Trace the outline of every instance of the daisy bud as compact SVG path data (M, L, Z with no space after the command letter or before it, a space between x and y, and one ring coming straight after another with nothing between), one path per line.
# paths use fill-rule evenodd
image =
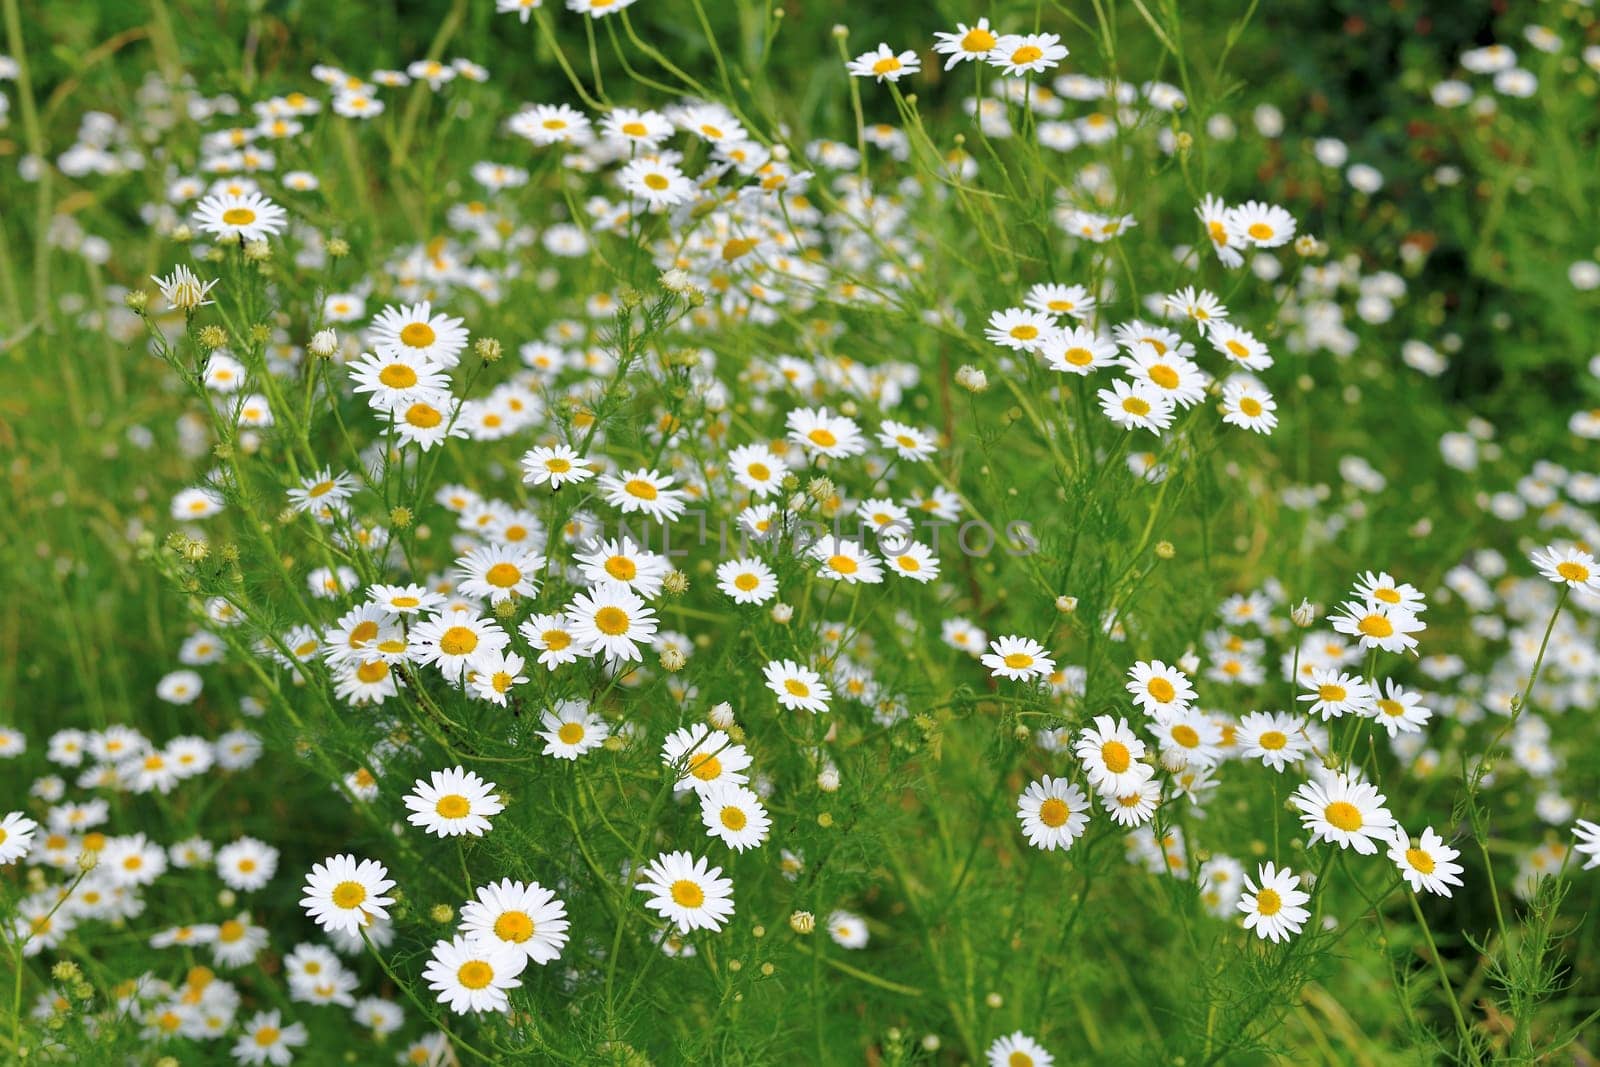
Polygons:
M721 702L711 708L708 714L708 722L717 729L725 731L735 724L734 712L730 704L726 702Z
M498 339L483 337L477 340L474 345L475 354L486 364L498 362L503 357L503 347Z
M1301 602L1291 609L1291 620L1296 627L1303 628L1308 628L1313 625L1319 612L1317 607L1308 600L1303 598Z
M1155 552L1159 559L1168 560L1174 558L1175 554L1175 547L1169 542L1164 540L1157 543L1155 547Z
M682 294L692 288L692 280L686 271L674 268L661 273L659 281L663 288L675 293Z
M833 827L834 821L830 812L823 812L817 816L817 822L819 826L825 829Z
M233 907L237 901L236 894L230 889L224 888L218 892L217 897L218 904L225 909L229 909Z
M835 24L832 28L831 32L834 37L842 39L848 37L848 28L842 24Z
M752 935L757 938L761 938L765 936L766 931L764 926L758 924L752 928Z
M215 325L209 325L204 327L199 331L198 338L200 345L208 350L212 350L223 347L228 344L228 336L224 329Z
M997 992L991 992L985 996L985 1002L987 1006L993 1009L998 1009L1004 1004L1003 997Z
M311 340L308 346L308 350L312 356L325 359L333 356L339 347L336 333L333 329L329 328L317 332Z
M762 965L761 970L762 977L771 977L775 972L775 966L769 962Z
M494 605L494 612L497 617L503 620L508 620L514 618L517 612L517 604L514 596L502 600Z
M681 595L688 590L690 583L689 577L683 571L675 569L667 574L663 580L663 590L672 596Z
M267 261L271 256L271 247L268 241L264 239L254 240L244 244L243 253L246 260L258 263Z
M80 854L77 860L77 865L80 871L87 873L93 870L99 864L99 855L98 851L86 851Z
M177 225L171 232L171 237L176 242L185 243L193 239L193 233L189 226L185 225Z
M1176 150L1180 153L1185 153L1191 150L1194 142L1193 135L1187 131L1181 131L1176 135L1174 143Z
M1177 661L1177 667L1186 674L1194 675L1198 670L1200 665L1199 657L1191 650L1187 650Z
M1056 598L1055 605L1057 612L1064 614L1071 614L1075 612L1079 601L1076 597L1063 595Z
M669 673L675 673L683 668L687 659L679 649L669 647L661 652L660 657L661 666Z
M981 370L971 365L963 365L957 372L955 378L957 384L971 392L978 393L985 391L988 387L986 374Z
M205 541L190 539L185 542L182 548L182 554L186 561L193 563L199 563L205 560L209 554L209 546Z
M331 239L327 242L326 249L328 255L332 258L341 258L349 254L351 250L349 243L345 239L336 237Z
M798 934L807 935L813 932L815 928L815 917L810 911L797 911L790 914L789 923L792 930Z
M808 495L813 499L819 502L826 501L835 494L836 488L831 479L824 477L817 477L808 482L806 489Z
M793 607L785 603L775 603L771 611L771 616L774 622L781 624L787 624L791 619L793 615Z
M60 961L53 966L51 972L53 979L62 982L70 982L77 978L80 973L76 963L69 961Z
M936 1034L930 1033L923 1038L921 1043L924 1050L930 1052L937 1052L940 1048L942 1044L940 1037Z
M1026 726L1022 724L1018 724L1013 731L1014 739L1019 742L1026 742L1031 735L1031 730Z
M147 308L149 300L149 294L141 290L131 290L123 296L125 306L136 313L143 314Z
M411 509L404 507L396 507L391 510L389 517L390 524L397 529L404 529L410 527L414 519Z
M836 792L840 786L839 774L836 768L830 767L820 772L817 778L817 785L823 791L829 793Z
M432 906L429 912L430 919L440 925L446 924L454 920L455 910L448 904L440 903Z

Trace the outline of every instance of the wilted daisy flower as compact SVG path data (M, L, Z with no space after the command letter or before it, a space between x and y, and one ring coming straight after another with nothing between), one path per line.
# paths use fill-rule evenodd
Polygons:
M1087 827L1090 803L1081 789L1067 779L1046 776L1029 785L1018 798L1017 814L1025 836L1033 847L1049 850L1069 849Z
M509 1010L508 990L520 987L518 976L527 965L528 955L519 947L498 941L468 940L460 936L435 943L430 960L422 975L439 1000L457 1014Z
M682 934L698 929L717 931L734 912L731 881L721 877L722 868L709 866L706 859L693 857L688 851L661 854L641 871L641 879L636 888L651 895L646 906L677 926Z
M1384 806L1385 798L1372 784L1356 781L1344 774L1335 774L1326 783L1313 781L1302 784L1290 798L1293 806L1300 810L1302 823L1312 834L1311 844L1324 839L1343 848L1352 848L1361 855L1370 855L1377 851L1377 842L1388 837L1394 824L1393 816Z
M1237 906L1245 914L1244 927L1255 931L1259 938L1277 943L1299 933L1310 914L1302 905L1310 901L1310 895L1299 889L1300 881L1296 875L1269 862L1260 867L1258 875L1259 886L1246 876L1244 883L1245 891Z
M461 928L466 940L506 946L520 952L532 963L547 964L558 958L568 939L569 922L564 904L549 890L537 884L504 879L478 887L474 900L465 904L461 912Z
M354 935L374 920L389 918L386 905L393 903L393 898L383 895L396 884L387 877L387 870L382 864L370 859L357 861L352 855L340 854L314 865L303 887L302 908L327 931Z
M156 283L163 298L172 308L188 312L199 307L210 305L214 302L207 298L212 288L218 284L217 278L203 283L187 266L177 265L167 278L152 276L151 280Z
M242 242L261 240L281 232L286 222L286 212L262 194L252 192L244 195L227 194L206 196L196 207L194 217L201 229L221 239Z
M897 53L885 43L880 43L876 50L864 53L847 64L847 72L853 76L875 78L878 82L889 81L893 82L920 69L920 60L915 51L907 50Z
M490 829L489 817L504 810L504 804L496 794L494 785L459 767L432 772L429 780L418 779L411 792L403 799L410 813L407 822L439 837L463 835L481 836Z
M718 781L699 790L701 817L707 833L739 852L758 846L765 840L772 822L757 793L742 785Z
M1451 886L1460 886L1464 884L1459 877L1463 870L1462 864L1454 862L1460 851L1447 845L1431 826L1424 829L1419 839L1415 841L1397 824L1388 848L1388 856L1397 867L1414 892L1424 891L1447 897L1452 895Z

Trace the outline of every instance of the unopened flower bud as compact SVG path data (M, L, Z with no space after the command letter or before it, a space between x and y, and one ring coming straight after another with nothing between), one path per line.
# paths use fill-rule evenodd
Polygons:
M789 924L792 930L798 934L805 935L811 934L815 928L815 917L810 911L797 910L790 915Z

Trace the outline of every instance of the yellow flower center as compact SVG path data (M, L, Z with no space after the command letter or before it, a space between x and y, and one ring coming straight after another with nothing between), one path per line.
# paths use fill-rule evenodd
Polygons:
M1276 751L1284 749L1288 743L1288 739L1285 733L1275 730L1263 732L1258 739L1258 746L1265 750Z
M1259 221L1251 224L1247 229L1247 233L1254 239L1259 240L1266 240L1272 238L1275 232L1271 226L1267 223Z
M1025 323L1013 327L1009 332L1014 339L1025 341L1037 339L1040 333L1039 328L1031 324Z
M674 902L683 908L698 908L702 906L705 900L704 892L699 885L692 881L683 878L674 882L670 888L670 894Z
M241 207L236 207L224 211L221 217L223 222L232 226L245 226L255 222L256 214L252 209Z
M1415 848L1409 848L1405 853L1406 861L1412 868L1425 875L1433 873L1436 865L1435 861L1431 855L1425 851Z
M690 760L690 771L691 775L703 781L713 781L721 774L721 767L720 762L715 755L707 754L697 754Z
M1042 58L1043 52L1039 47L1032 45L1024 45L1013 52L1011 59L1012 65L1021 66L1035 62Z
M264 1048L276 1044L280 1036L280 1029L270 1026L264 1026L255 1032L254 1039L255 1044Z
M461 819L470 813L470 802L466 797L459 794L448 794L439 798L436 804L436 812L442 817L449 819Z
M465 963L458 969L458 981L466 988L476 990L488 987L494 978L493 968L486 962L478 960L473 960Z
M599 609L596 613L594 621L597 628L603 633L610 636L616 636L625 633L628 629L630 620L627 614L622 609L609 605Z
M407 365L395 363L387 366L379 373L379 380L386 386L396 389L405 389L413 386L418 382L418 377L413 369Z
M1138 396L1126 396L1121 403L1124 411L1132 415L1140 417L1147 416L1151 410L1150 404Z
M785 680L784 685L785 689L792 695L799 697L805 697L809 696L810 691L808 686L799 680L793 678Z
M1263 412L1263 405L1255 398L1248 396L1244 396L1239 400L1238 405L1240 412L1247 416L1254 418L1260 416Z
M507 911L497 918L493 926L494 933L502 940L521 943L530 939L535 931L535 924L524 911Z
M647 127L643 123L635 121L623 124L620 128L621 132L630 137L642 137L646 136L648 132Z
M351 880L347 880L336 885L331 895L332 902L338 907L346 910L355 908L364 902L367 896L366 888L358 882Z
M356 671L357 679L366 684L373 684L382 680L389 675L389 665L384 660L373 660L362 664Z
M759 579L756 575L746 572L738 575L733 582L734 586L739 590L748 592L756 588L759 583Z
M479 642L478 635L470 628L463 626L452 626L445 631L440 640L440 650L451 656L465 656L475 650Z
M666 189L670 184L668 179L664 176L658 173L653 172L644 176L643 181L646 186L652 190L659 191Z
M1339 830L1349 833L1359 831L1364 825L1362 816L1357 806L1345 801L1336 801L1326 806L1324 815L1328 822Z
M1126 745L1119 741L1111 740L1103 743L1101 749L1102 759L1107 769L1114 773L1119 774L1125 772L1131 764L1131 754Z
M585 727L579 722L569 722L564 724L557 730L557 737L563 743L569 745L576 745L585 737Z
M741 830L747 825L747 816L743 810L735 806L726 806L720 813L720 818L723 825L727 828L736 832Z
M521 572L516 566L509 563L501 562L490 567L485 576L487 582L499 588L511 588L523 579Z
M632 581L637 576L637 566L631 559L621 556L614 556L605 561L604 570L613 577L622 582Z
M1043 801L1039 809L1039 820L1049 827L1058 828L1065 825L1070 815L1070 809L1066 802L1058 798L1052 797Z
M1063 355L1064 361L1075 366L1089 366L1093 361L1093 353L1088 349L1080 346L1076 346L1066 350Z
M985 53L993 49L997 41L996 36L988 30L978 27L970 30L964 35L960 43L962 50L969 53Z
M1369 614L1360 621L1358 628L1361 633L1367 636L1377 638L1386 638L1392 636L1394 632L1394 627L1390 620L1382 615L1374 614Z
M1282 907L1282 900L1278 892L1270 888L1263 888L1256 894L1256 910L1259 915L1269 917L1278 913Z
M1163 388L1169 390L1177 388L1180 380L1176 371L1170 366L1163 364L1156 364L1150 368L1149 373L1151 381Z
M859 569L859 565L853 558L843 555L833 555L828 560L828 566L838 573L847 575L856 573Z
M1163 703L1171 702L1175 697L1175 688L1167 679L1160 677L1152 677L1147 684L1147 692L1157 701Z
M541 635L541 640L545 648L549 650L559 651L571 644L571 636L562 630L546 630Z
M437 339L437 335L430 325L424 322L414 322L404 326L399 335L401 342L412 348L425 348L431 346Z
M1034 661L1033 657L1025 653L1019 652L1013 652L1003 657L1003 661L1006 666L1011 669L1022 669L1031 665Z
M227 920L219 926L217 937L220 942L230 943L240 940L246 933L246 927L238 920Z
M1590 570L1581 564L1569 561L1560 563L1556 568L1557 573L1564 579L1571 582L1586 583L1590 577Z
M818 428L809 432L808 439L820 447L826 448L835 446L838 442L836 435L826 428Z
M1333 684L1325 684L1318 687L1318 696L1320 700L1335 703L1344 701L1347 697L1347 691L1344 687Z
M443 420L442 414L436 409L426 403L417 403L408 408L405 414L405 418L408 424L423 429L431 429L441 424Z
M658 489L651 483L642 479L635 478L628 481L624 486L625 492L634 497L645 500L655 500L658 495Z
M887 56L879 59L874 63L871 69L875 75L882 75L895 72L901 69L902 65L899 59L894 56Z
M1173 740L1183 747L1188 748L1195 748L1199 746L1200 740L1198 733L1194 728L1186 724L1179 724L1173 728L1170 735Z

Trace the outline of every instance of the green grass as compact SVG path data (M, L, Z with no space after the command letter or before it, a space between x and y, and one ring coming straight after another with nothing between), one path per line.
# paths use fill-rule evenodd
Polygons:
M962 104L999 72L935 61L931 36L984 11L650 0L595 21L548 4L526 25L488 5L60 5L35 14L5 0L5 52L25 62L0 131L0 589L0 723L26 736L0 804L45 823L58 803L29 786L59 773L66 801L107 800L106 835L265 841L282 853L266 889L232 892L209 867L168 870L125 918L89 917L41 953L15 934L14 911L106 877L75 865L84 842L0 868L0 1046L8 1062L223 1062L250 1016L271 1009L308 1029L299 1062L384 1062L438 1030L461 1063L980 1063L995 1040L1020 1029L1065 1063L1534 1063L1592 1059L1600 972L1573 821L1596 813L1594 602L1540 579L1530 549L1600 542L1584 481L1596 449L1567 419L1595 406L1600 297L1568 279L1572 263L1600 258L1593 10L1549 3L1533 9L1566 43L1548 57L1527 44L1521 14L1420 30L1409 10L1335 20L1318 4L994 4L997 28L1059 32L1071 55L1008 110L1014 137L978 125ZM624 518L589 482L553 492L520 481L521 455L556 440L612 470L670 469L706 515L671 526L673 582L652 604L687 661L650 649L626 680L585 658L551 672L532 662L503 708L414 663L380 707L338 697L338 670L315 656L291 669L295 626L329 629L369 585L449 575L472 543L437 491L463 485L558 530ZM1373 719L1341 718L1282 776L1231 749L1194 800L1124 687L1134 663L1190 657L1198 707L1221 720L1297 706L1291 675L1362 572L1383 570L1428 594L1421 656L1357 652L1342 669L1423 692L1434 715L1415 744L1392 744ZM1101 293L1096 326L1160 320L1147 298L1208 289L1275 359L1256 374L1278 405L1270 437L1222 423L1220 382L1161 435L1118 428L1098 410L1117 368L1078 378L985 339L985 322L1045 281ZM730 447L783 439L790 410L827 405L868 434L869 458L823 459L798 448L776 504L825 526L842 502L945 494L997 541L939 527L937 581L840 584L784 544L756 545L791 612L734 603L714 574L748 494L726 472ZM795 190L602 224L624 153L588 172L506 130L523 103L666 108L693 94L729 106L759 145L816 174ZM470 331L451 389L477 402L524 382L535 413L517 432L406 446L349 383L361 332L381 308L427 297ZM474 889L507 877L552 888L572 923L559 961L525 970L508 1014L451 1015L420 976ZM342 1008L293 997L282 961L298 943L328 941L298 904L311 865L340 852L381 861L396 884L392 941L344 957L360 996L397 1004L405 1023L380 1039ZM1065 852L1030 848L1016 817L1019 794L1046 774L1094 792L1072 750L1040 741L1125 716L1149 743L1162 802L1146 829L1175 843L1149 865L1095 797L1086 832ZM206 134L248 121L250 103L296 91L324 102L256 179L292 221L263 254L201 234L168 185L200 170ZM1311 842L1288 798L1321 765L1372 780L1406 830L1434 827L1461 853L1463 889L1414 897L1389 859ZM742 854L709 837L660 756L663 739L727 703L767 799L770 836ZM52 732L120 725L155 743L250 729L265 749L248 769L209 771L164 793L91 784L45 758ZM706 857L734 883L734 917L662 949L667 930L625 873L676 849ZM1282 945L1260 940L1198 889L1218 858L1290 868L1311 893L1304 930ZM404 823L413 782L459 764L493 782L507 803L483 838L436 838ZM1235 271L1218 263L1194 210L1205 195L1282 204L1312 242L1264 251ZM482 63L489 81L382 90L380 118L341 119L310 68L399 69L425 56ZM958 617L988 634L1033 637L1082 683L1057 689L998 678L940 635ZM181 990L149 986L130 1009L125 982L199 983L203 966L240 994L217 1039L149 1034ZM269 939L252 963L225 968L203 947L150 948L152 934L247 912ZM485 611L534 659L517 625L578 595L571 539L557 532L536 593ZM566 700L587 700L613 738L572 763L541 755L540 713ZM87 111L110 113L141 167L85 176L60 165ZM1177 86L1181 110L1035 95L1060 73ZM1498 96L1456 58L1492 32L1540 79L1532 98ZM835 688L826 714L781 711L761 669L777 659L817 666ZM244 428L204 382L220 347L237 359L275 423ZM287 493L327 468L354 478L350 515L324 525L290 508ZM224 646L192 704L155 695L199 630ZM924 70L892 86L846 76L843 63L882 41L919 52ZM1056 108L1118 119L1105 143L1046 148ZM151 279L182 263L216 285L210 306L166 308ZM937 437L931 458L898 460L871 438L886 417ZM1338 137L1384 181L1369 193L1315 155L1317 137ZM1435 107L1428 88L1464 76L1499 104L1494 115ZM469 260L490 293L453 279L412 286L417 253ZM1068 232L1062 204L1138 222L1104 244ZM221 494L222 512L194 523L173 518L174 495L200 485ZM574 358L559 376L538 377L519 348L555 337ZM527 184L488 192L470 174L478 160L527 168ZM564 220L593 230L583 255L556 255L542 237ZM1192 322L1173 322L1213 378L1233 371ZM867 149L859 165L823 166L807 154L818 138ZM846 949L825 930L836 909L865 921L868 945ZM360 585L334 598L314 595L307 575L344 566ZM866 143L856 118L904 131L902 157ZM357 291L367 306L356 322L329 322L324 297ZM1469 431L1477 443L1472 469L1448 463L1440 438ZM707 144L675 132L688 175L710 175ZM224 92L244 114L194 120L188 105ZM477 242L461 223L473 201L505 224ZM1402 69L1373 86L1349 72L1390 53ZM325 360L305 350L330 325L351 349ZM1254 623L1222 611L1252 592L1268 605ZM1417 341L1444 357L1438 375L1414 368ZM817 375L798 385L775 371L781 356ZM1224 666L1238 653L1260 678L1231 682ZM729 294L781 294L756 315ZM321 187L296 193L275 176L299 170ZM1257 127L1262 105L1285 117L1281 136ZM376 795L354 795L350 775L377 772ZM1309 630L1290 613L1304 599L1320 607ZM28 154L54 164L24 181ZM871 700L845 691L858 667ZM1536 855L1555 876L1523 878Z

